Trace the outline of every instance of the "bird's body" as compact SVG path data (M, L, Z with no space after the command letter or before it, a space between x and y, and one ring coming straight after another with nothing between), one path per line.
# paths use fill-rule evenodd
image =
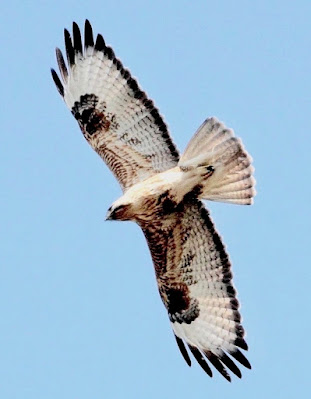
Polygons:
M116 201L112 204L111 211L122 206L123 210L121 217L121 211L116 219L121 220L131 220L136 222L142 226L151 222L156 223L160 222L164 225L169 224L177 216L173 214L178 211L178 207L183 201L186 196L192 193L200 187L198 176L191 171L183 171L179 166L157 174L148 178L147 179L132 186ZM110 216L110 219L114 218Z
M167 127L157 109L116 57L112 49L106 45L100 34L94 43L91 25L86 21L83 49L79 27L73 23L73 40L65 29L65 39L68 70L60 49L56 51L62 82L53 69L52 74L58 90L78 122L86 140L104 160L121 184L123 195L112 204L107 215L108 220L132 220L141 227L148 243L155 269L160 296L167 310L178 346L187 363L191 364L185 343L205 371L212 376L207 360L230 382L226 367L240 378L242 374L232 359L233 358L249 369L249 362L238 348L247 350L236 293L232 281L231 265L226 250L201 199L239 204L251 204L255 194L253 172L250 158L239 139L216 118L209 118L201 125L181 157L170 137Z

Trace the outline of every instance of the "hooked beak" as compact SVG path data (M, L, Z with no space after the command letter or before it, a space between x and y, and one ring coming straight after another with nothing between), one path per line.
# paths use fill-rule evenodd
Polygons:
M114 210L113 212L112 207L110 207L107 212L106 217L106 219L104 220L108 221L115 220L114 214Z

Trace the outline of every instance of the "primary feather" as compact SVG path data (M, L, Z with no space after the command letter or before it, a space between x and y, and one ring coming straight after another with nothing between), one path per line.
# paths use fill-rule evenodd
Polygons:
M177 149L171 139L166 125L158 110L117 58L100 34L95 41L90 23L86 20L84 34L84 46L78 25L73 23L73 38L65 29L65 41L67 64L60 50L55 50L61 77L52 69L52 76L59 92L79 124L85 138L106 163L119 181L124 192L123 196L113 204L108 213L108 219L133 220L140 225L147 240L154 264L160 295L167 310L178 346L187 364L192 365L186 346L209 376L213 376L208 362L230 382L228 369L240 378L241 373L233 358L249 369L251 365L239 349L247 350L236 293L232 280L231 266L228 255L209 215L199 198L244 204L250 203L255 193L251 159L234 133L215 118L210 118L204 123L190 142L180 161Z

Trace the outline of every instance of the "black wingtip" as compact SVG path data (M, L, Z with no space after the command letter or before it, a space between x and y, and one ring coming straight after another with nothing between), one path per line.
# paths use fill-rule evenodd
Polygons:
M234 342L234 344L242 349L247 350L248 350L248 346L246 342L243 338L238 337Z
M73 46L76 54L77 53L81 53L82 55L82 44L81 35L79 27L76 22L73 22Z
M63 98L64 96L64 88L56 72L52 67L51 70L52 77L59 93L60 93Z
M64 35L66 51L68 63L71 67L74 63L74 51L70 34L68 30L66 29L64 29Z
M223 364L230 370L239 378L242 378L242 374L240 370L232 360L223 352L221 356L219 357Z
M88 47L92 47L94 46L94 42L93 33L92 27L88 19L86 19L85 24L85 28L84 32L85 38L85 49Z
M65 83L66 81L67 83L68 73L67 68L61 51L59 48L56 48L56 55L57 61L62 77Z
M104 51L106 48L105 42L102 35L100 34L98 34L96 40L95 46L95 50L100 51Z
M249 369L251 369L251 365L244 355L240 352L241 351L237 349L234 351L230 352L230 355L238 361L245 367Z
M112 60L115 59L115 54L112 48L110 47L106 47L106 51L105 52L108 58L108 59Z
M184 359L188 365L190 368L191 366L191 360L183 342L179 337L174 334L177 344Z
M216 369L227 381L231 382L231 378L229 374L227 372L223 365L215 354L210 351L204 351L204 353L207 358Z
M203 356L199 350L196 347L189 345L189 347L192 353L199 364L206 373L211 377L213 376L212 371L203 357Z

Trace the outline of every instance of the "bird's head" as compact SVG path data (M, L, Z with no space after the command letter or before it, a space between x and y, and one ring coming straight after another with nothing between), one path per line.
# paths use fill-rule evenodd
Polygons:
M132 205L128 202L123 200L123 197L121 197L111 205L107 212L106 219L107 220L118 220L122 221L131 220L133 219Z
M132 186L119 198L114 202L108 210L106 220L117 220L126 221L130 220L139 223L147 223L163 217L162 200L163 194L159 196L158 192L153 187L151 188L143 182Z
M153 221L154 215L153 211L155 207L156 198L147 191L143 190L137 185L137 187L133 186L128 190L119 198L112 204L107 213L106 220L134 221L139 223L140 221L152 219Z

